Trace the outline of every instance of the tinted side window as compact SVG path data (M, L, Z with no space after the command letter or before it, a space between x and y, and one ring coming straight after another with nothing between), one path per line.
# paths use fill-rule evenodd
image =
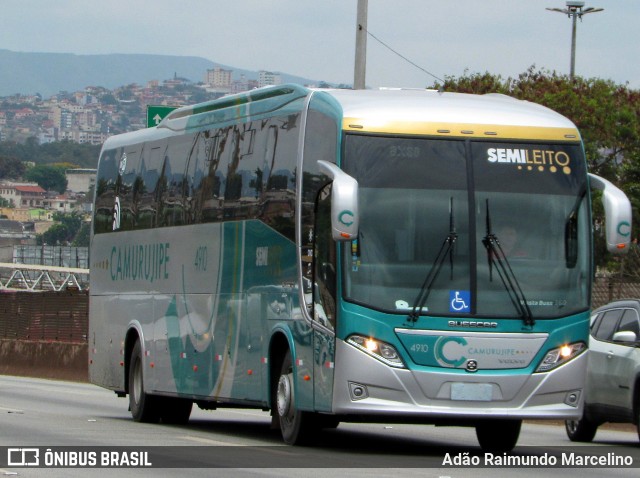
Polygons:
M95 234L109 232L113 230L113 216L116 182L118 178L118 161L121 151L113 150L104 151L100 159L96 184L96 196L93 225Z
M626 309L623 315L619 325L616 331L630 331L635 333L637 339L640 333L640 323L638 318L638 314L635 310L631 309Z
M597 330L595 336L598 340L610 340L615 330L619 320L623 313L625 309L612 309L614 310L605 311L601 320Z

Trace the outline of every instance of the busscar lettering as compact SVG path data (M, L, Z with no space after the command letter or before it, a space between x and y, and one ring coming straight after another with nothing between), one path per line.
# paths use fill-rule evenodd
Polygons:
M170 259L169 255L170 243L154 243L152 244L142 244L122 246L113 246L111 251L110 260L110 273L112 281L132 280L137 281L147 281L151 283L158 280L167 280L169 276L168 264Z

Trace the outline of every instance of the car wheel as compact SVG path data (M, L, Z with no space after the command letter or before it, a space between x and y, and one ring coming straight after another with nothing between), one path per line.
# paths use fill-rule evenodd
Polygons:
M578 420L565 420L565 428L567 435L571 441L578 442L591 442L595 436L598 427L599 426L584 416Z

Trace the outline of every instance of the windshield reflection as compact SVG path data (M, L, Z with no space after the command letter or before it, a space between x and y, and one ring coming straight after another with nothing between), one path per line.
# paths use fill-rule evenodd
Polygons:
M343 293L345 299L376 309L406 315L411 321L426 315L461 315L488 317L509 317L526 321L567 315L588 308L589 240L589 219L584 188L574 176L582 174L576 165L570 174L554 175L528 177L516 168L501 171L492 181L482 154L474 157L473 170L468 163L469 142L353 136L347 136L344 169L359 181L361 220L357 247L342 247ZM562 145L567 155L581 157L580 147ZM468 174L471 169L475 177L474 190L468 190ZM575 231L568 240L568 217ZM491 221L491 233L487 232L487 213ZM567 244L572 244L572 250L567 252ZM569 262L568 253L576 259ZM504 276L496 275L498 267ZM533 179L536 193L531 191Z

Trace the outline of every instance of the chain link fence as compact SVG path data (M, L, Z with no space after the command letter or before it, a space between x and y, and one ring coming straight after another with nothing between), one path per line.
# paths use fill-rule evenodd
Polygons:
M89 254L88 247L56 246L44 245L40 246L32 245L15 245L13 252L13 263L63 267L67 267L89 269Z

